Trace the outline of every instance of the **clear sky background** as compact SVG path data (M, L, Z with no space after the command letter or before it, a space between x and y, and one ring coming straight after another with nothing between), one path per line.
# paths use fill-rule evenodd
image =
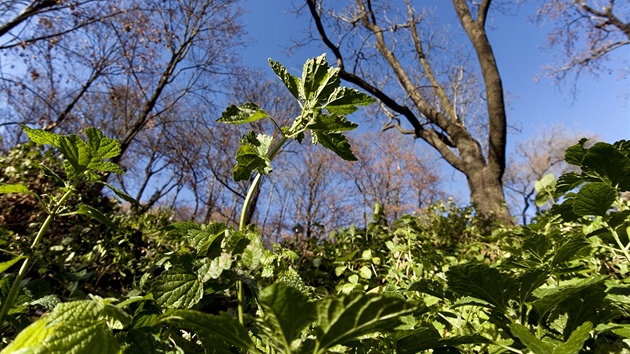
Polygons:
M598 78L587 74L581 76L575 85L572 80L560 85L548 78L534 79L541 76L543 65L552 63L553 53L545 49L547 34L551 26L541 27L531 22L536 9L535 4L530 1L514 9L510 14L492 13L489 34L508 96L508 123L521 131L512 131L509 136L508 154L519 141L530 138L538 132L555 124L561 124L571 130L592 133L609 142L630 138L630 77L620 78L618 69L608 73L601 72ZM244 63L250 66L264 68L272 78L273 72L267 67L267 58L272 58L286 66L295 74L299 75L304 61L325 51L323 44L319 42L300 48L288 55L287 50L295 40L305 38L311 21L306 17L297 18L293 13L292 0L245 0L244 5L248 12L243 19L252 42L243 53ZM462 176L448 172L447 176L454 176L444 187L467 200L467 190ZM609 56L611 69L628 67L630 50L627 46ZM442 7L452 9L451 1L441 0L426 3L443 3L437 12L441 21L457 21L453 16L443 15ZM355 116L353 120L360 123L360 117ZM419 7L424 1L416 1Z

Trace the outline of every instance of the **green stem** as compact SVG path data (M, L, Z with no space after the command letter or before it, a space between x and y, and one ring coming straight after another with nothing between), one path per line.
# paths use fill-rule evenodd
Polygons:
M609 230L610 231L621 250L624 254L627 260L630 262L630 254L627 246L623 245L623 244L618 234L615 229L606 223L606 226Z
M9 310L19 291L21 282L25 276L33 261L33 258L29 256L25 258L7 296L0 309L0 328L4 325L5 320ZM31 245L31 250L35 250L42 238L49 228L51 223L58 214L61 208L74 189L74 185L67 189L68 190L56 204L45 220L37 234Z
M252 198L259 185L262 178L262 174L258 173L250 186L243 205L239 222L239 230L242 231L246 228L245 221L247 213L250 206ZM243 291L243 284L241 280L237 280L237 298L238 302L237 306L238 314L238 318L241 325L244 325L243 304L243 300L244 296ZM268 155L269 160L272 161L275 156L286 142L288 138L287 136L283 136L281 140L275 145Z

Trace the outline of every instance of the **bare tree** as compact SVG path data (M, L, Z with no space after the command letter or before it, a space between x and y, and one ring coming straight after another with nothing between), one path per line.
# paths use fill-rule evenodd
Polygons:
M442 194L439 188L440 175L435 168L430 167L431 161L426 154L423 155L415 149L408 149L409 142L402 135L391 132L387 132L379 134L367 133L351 140L358 161L350 163L345 163L344 174L345 178L353 182L362 200L365 216L370 214L366 211L378 202L382 206L384 213L389 220L395 220L403 214L410 214L418 211L436 201Z
M505 203L502 179L505 170L506 116L503 86L491 44L486 34L486 24L492 1L486 0L472 3L465 0L452 0L452 5L461 25L461 29L449 28L449 35L428 24L429 12L416 9L408 0L401 6L385 1L365 0L347 1L345 7L327 7L324 0L305 0L318 35L336 57L341 78L358 86L377 97L390 114L390 122L385 126L422 139L438 151L449 164L466 176L472 201L480 214L493 214L508 223L513 222ZM477 85L476 102L484 105L483 110L464 111L462 101L471 85ZM478 137L468 123L474 118L483 120L486 133ZM464 34L467 43L453 43L458 34ZM447 58L464 59L454 66ZM476 118L472 116L473 112L479 112Z
M520 214L522 224L526 224L529 217L540 211L535 202L535 182L541 179L550 172L557 178L564 173L572 171L574 167L565 163L564 155L567 148L577 143L581 138L587 137L593 140L596 138L592 134L580 133L572 131L561 125L555 125L547 129L541 130L530 139L520 142L510 159L504 179L511 208L514 214Z
M546 67L549 74L558 79L565 78L568 73L573 73L577 76L584 71L595 73L603 71L606 67L606 62L611 53L630 44L630 2L626 1L604 0L544 0L537 14L538 23L542 23L549 19L553 20L554 26L548 37L549 45L553 47L560 47L559 64Z

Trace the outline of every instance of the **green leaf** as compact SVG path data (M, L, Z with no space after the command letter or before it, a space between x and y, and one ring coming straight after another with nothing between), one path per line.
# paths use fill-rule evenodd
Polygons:
M253 172L256 171L262 174L268 174L271 170L270 160L266 155L271 143L270 137L265 135L256 136L252 131L247 134L245 134L241 140L241 144L236 156L237 165L234 168L233 174L235 181L241 181L248 180Z
M524 326L515 322L510 325L510 330L514 336L515 336L530 350L535 354L548 354L554 352L554 348L549 344L545 343L539 339L533 334Z
M203 285L198 279L196 275L180 267L172 267L165 272L159 275L155 280L151 288L155 300L159 305L171 308L190 308L199 302L203 296Z
M518 299L521 304L525 303L533 292L540 287L545 284L549 276L549 272L544 269L536 269L534 270L528 271L521 275L517 280L519 284L519 290Z
M254 122L261 119L269 117L269 115L263 110L259 108L256 104L252 103L246 103L238 106L234 105L229 106L223 113L221 117L217 121L221 123L234 124L242 124Z
M302 95L305 100L326 100L331 93L339 86L340 82L338 75L339 69L329 68L326 59L326 55L323 54L318 57L307 60L303 68L302 79Z
M219 256L213 259L208 258L204 258L197 261L197 265L199 265L198 272L198 276L201 282L205 282L211 279L218 279L224 270L230 269L232 265L232 255L228 253L221 253Z
M630 191L630 164L630 158L626 156L618 150L613 145L606 143L600 142L593 145L585 154L582 161L582 167L583 173L610 183L613 187L617 188L621 191Z
M226 228L225 224L219 223L214 223L205 228L202 230L198 230L192 229L188 230L186 236L191 242L193 247L197 250L198 254L202 255L206 255L208 252L208 250L215 240L224 234Z
M606 287L603 282L599 282L575 292L562 301L557 307L556 312L562 313L566 313L568 316L563 332L565 339L580 326L587 322L596 324L610 320L607 317L613 309L605 300L606 296Z
M26 126L22 125L24 131L34 143L41 145L51 145L58 148L60 147L60 141L61 135L41 130L33 129Z
M533 307L538 311L540 316L542 317L558 306L560 303L579 291L603 282L606 278L606 276L597 276L583 280L575 284L562 285L548 288L540 288L535 290L534 294L538 299L532 302Z
M10 260L5 262L0 263L0 273L4 272L8 269L13 265L22 259L28 258L26 256L20 255L21 256L17 256Z
M573 172L569 172L561 175L556 183L556 191L559 193L565 193L576 188L581 184L585 182L584 178L580 174Z
M114 354L121 353L121 349L112 332L104 321L97 321L89 322L76 322L66 325L60 325L47 337L42 346L45 348L44 353L56 353L79 354L91 353L98 354Z
M48 326L44 318L36 321L21 331L13 341L0 352L0 354L21 353L36 353L35 349L42 344L43 341L55 330L55 326Z
M102 132L98 129L94 127L89 127L91 128L86 129L85 133L88 138L88 142L87 143L90 148L92 153L94 156L95 163L101 162L103 159L115 157L120 155L121 151L120 144L114 139L109 138L104 136Z
M590 246L590 243L585 240L582 236L576 236L566 240L561 246L559 246L554 255L551 263L553 267L555 267L574 258L579 251Z
M411 306L401 299L381 296L373 294L351 293L351 294L325 298L317 302L318 325L316 329L317 347L316 354L324 353L331 347L348 342L361 336L376 332L382 332L391 330L399 324L401 317L418 311L417 307Z
M446 272L448 288L461 295L474 297L485 301L494 306L504 313L508 310L508 301L516 298L519 289L515 280L510 275L503 273L496 269L484 264L466 264L453 267Z
M313 131L332 131L330 132L352 130L357 128L358 124L347 120L344 116L331 114L331 115L324 114L320 112L317 114L315 114L314 119L308 125L307 123L307 128Z
M358 106L367 106L377 101L375 99L354 89L345 87L338 87L333 92L324 106L331 114L345 115L353 113L358 110Z
M493 342L488 339L479 335L458 336L443 338L435 328L433 326L429 327L422 327L411 332L398 339L396 343L397 352L401 354L413 354L431 349L435 349L468 344L488 344Z
M0 194L21 193L25 194L29 194L30 192L26 186L22 184L0 184Z
M97 209L91 206L83 204L80 204L77 210L73 212L74 214L85 215L106 225L113 230L118 230L118 226L111 221L108 217L103 214Z
M342 133L332 132L314 131L315 137L314 142L319 142L326 148L334 152L343 159L349 161L356 161L357 159L352 152L350 148L350 145L346 137Z
M567 341L554 349L553 354L575 354L580 353L584 346L584 342L589 339L592 328L592 323L586 321L573 331Z
M299 92L301 85L300 79L290 74L284 66L277 62L272 60L268 58L269 64L272 69L281 80L285 86L289 91L297 100L301 97Z
M263 312L262 320L269 340L275 342L277 347L287 353L291 352L291 343L298 338L303 329L315 320L316 316L316 308L314 303L310 302L308 298L297 289L289 286L283 282L279 282L262 289L259 295L259 304L261 305Z
M565 155L565 161L570 164L577 166L582 166L582 161L586 153L586 149L584 147L585 142L589 140L583 137L577 144L570 147L566 150Z
M249 336L247 330L233 317L227 314L214 315L192 310L170 310L160 317L160 323L172 323L176 324L182 328L190 329L199 333L205 333L218 336L228 343L238 347L255 353L259 353Z
M124 353L169 354L178 354L183 352L175 350L171 347L166 339L162 340L156 335L147 331L138 329L130 329L124 337L124 344L128 345Z
M133 205L139 205L139 202L135 199L123 191L107 183L102 182L98 181L108 188L113 192L120 198L125 201Z
M593 182L582 187L575 197L573 204L573 211L578 215L582 216L591 215L602 216L606 215L616 198L617 194L616 190L606 183L602 182Z

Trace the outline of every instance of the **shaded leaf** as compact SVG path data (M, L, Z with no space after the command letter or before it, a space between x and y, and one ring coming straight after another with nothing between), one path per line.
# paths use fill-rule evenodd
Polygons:
M582 187L575 197L573 204L573 210L577 215L584 216L591 215L604 216L611 207L615 200L618 192L608 184L601 182L594 182L585 185Z
M397 340L396 347L400 354L412 354L427 350L467 344L488 344L493 342L488 339L479 335L456 336L444 338L440 336L439 332L433 327L425 327L414 331Z
M535 354L546 354L553 353L554 348L549 344L545 343L533 334L524 326L520 324L516 323L510 324L510 329L511 333L515 336L530 350Z
M621 191L630 191L630 164L630 159L610 144L602 142L598 142L588 149L582 160L582 169L584 173L592 177L598 178L610 183L612 187L618 188Z
M316 139L316 141L320 143L325 147L330 150L334 152L343 159L349 161L356 161L357 159L352 152L350 148L350 145L347 139L343 134L334 132L328 132L316 131L314 132Z
M113 230L117 230L119 227L115 224L106 216L97 209L88 205L80 204L78 209L73 213L87 216L102 223L106 225Z
M227 314L223 313L219 315L212 315L193 310L170 310L160 317L159 323L173 323L183 328L189 329L199 333L205 333L218 336L226 342L243 349L258 353L253 342L250 338L246 329L233 317Z
M356 123L349 121L343 116L334 114L330 114L330 115L319 112L314 118L307 126L307 128L313 131L344 131L356 129L359 126Z
M506 312L509 300L514 299L518 293L518 287L516 281L510 275L503 273L496 269L484 264L466 264L464 265L456 266L449 269L446 274L448 287L453 291L460 294L477 298L485 301L495 306L502 312Z
M260 291L259 298L259 303L263 310L263 324L267 333L268 339L277 343L281 349L290 352L292 342L299 337L301 331L316 319L316 306L299 290L289 286L283 282L278 282L267 287Z
M538 311L541 317L546 315L563 301L581 290L601 283L605 280L606 276L598 276L583 280L575 284L564 285L547 288L540 288L534 291L534 294L538 299L532 302L533 307Z
M316 330L317 336L317 350L313 353L324 353L327 349L367 334L391 330L400 323L401 317L418 311L418 308L411 306L401 299L381 296L372 294L352 293L347 295L342 295L322 299L317 303L318 323Z

